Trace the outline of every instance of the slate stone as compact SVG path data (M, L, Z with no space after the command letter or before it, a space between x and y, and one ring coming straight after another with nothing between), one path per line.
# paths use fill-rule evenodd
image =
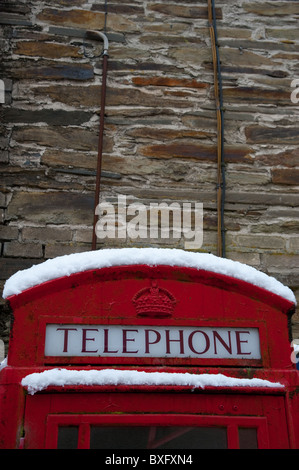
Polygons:
M246 128L245 131L247 142L250 144L256 143L261 144L274 144L274 143L287 145L288 144L299 144L299 135L297 127L281 127L277 126L273 127L267 127L254 125Z
M91 80L94 76L94 71L92 66L88 64L78 63L63 63L59 62L45 63L44 61L32 62L23 62L20 60L17 65L11 67L12 64L4 66L5 73L9 74L9 76L15 79L53 80L61 80L65 79L78 81Z
M60 191L52 192L24 192L20 191L15 193L8 207L8 217L13 218L17 217L18 219L27 220L44 224L69 224L73 225L80 224L92 224L94 203L94 194L64 192Z
M84 123L89 121L93 115L93 113L78 111L53 110L49 109L37 110L33 110L12 108L6 108L3 113L3 121L9 123L46 123L50 125L57 126L76 125L80 125Z
M299 170L297 169L285 169L277 168L272 170L272 179L273 183L279 184L292 185L299 185Z

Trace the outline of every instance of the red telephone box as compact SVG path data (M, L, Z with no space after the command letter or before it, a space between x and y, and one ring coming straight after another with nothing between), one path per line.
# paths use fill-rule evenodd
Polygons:
M247 266L211 255L188 253L178 250L148 249L115 249L72 255L51 260L18 273L7 281L4 293L12 309L13 323L6 366L0 371L0 447L34 449L75 448L114 449L299 448L298 400L299 374L293 361L289 327L295 304L293 293L276 280Z

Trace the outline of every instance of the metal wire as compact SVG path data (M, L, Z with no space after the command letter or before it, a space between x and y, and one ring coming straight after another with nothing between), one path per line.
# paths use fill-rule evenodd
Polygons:
M105 10L104 25L104 32L106 35L107 29L107 19L108 11L107 0L105 0Z
M97 31L87 31L87 34L94 36L103 40L103 50L101 55L103 58L102 83L101 92L101 98L100 121L99 129L98 148L97 166L96 177L96 183L94 205L94 218L93 223L92 244L91 249L94 250L96 249L96 243L97 239L96 234L96 225L99 218L97 212L96 214L96 209L99 203L100 192L101 174L102 161L103 143L104 128L105 112L106 90L107 71L108 63L108 49L109 45L107 35L106 37L107 22L107 0L105 0L105 14L104 29L104 33Z
M216 22L216 16L214 0L208 0L208 16L212 50L214 78L214 91L216 104L217 122L217 214L218 222L217 220L218 241L217 252L218 256L225 257L225 236L224 215L225 193L225 178L224 147L224 135L223 104L222 81L221 70Z

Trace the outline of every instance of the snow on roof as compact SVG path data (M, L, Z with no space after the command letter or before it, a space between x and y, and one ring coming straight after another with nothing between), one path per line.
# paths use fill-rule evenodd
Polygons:
M48 260L42 263L16 273L6 281L3 293L4 298L18 294L29 288L50 280L93 269L123 265L164 265L195 268L222 274L233 277L263 288L292 302L297 303L292 291L274 278L267 275L250 266L232 260L221 258L211 254L190 252L178 249L164 248L119 248L117 249L107 249L67 255Z
M81 370L54 369L30 374L23 378L21 383L23 387L27 387L28 393L32 394L45 389L50 386L74 386L79 385L83 386L124 385L179 386L190 386L194 388L217 387L270 387L281 388L285 386L280 383L275 383L267 380L254 378L252 379L244 379L228 377L222 374L202 374L180 373L152 372L148 372L132 370L117 370L113 369L97 370Z

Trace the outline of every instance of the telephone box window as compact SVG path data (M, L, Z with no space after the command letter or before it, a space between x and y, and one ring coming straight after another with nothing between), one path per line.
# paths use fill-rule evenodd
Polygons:
M227 437L226 428L210 427L180 427L162 426L156 427L134 426L107 427L101 426L91 426L90 435L90 449L97 449L171 449L175 448L184 449L223 449L227 448Z
M78 444L78 426L59 426L58 429L58 437L57 448L60 449L76 449Z
M134 426L130 427L126 426L120 427L91 426L90 435L90 448L93 449L146 449L148 438L148 427L138 426Z
M256 449L258 448L257 435L257 429L255 428L239 428L239 443L240 449Z

